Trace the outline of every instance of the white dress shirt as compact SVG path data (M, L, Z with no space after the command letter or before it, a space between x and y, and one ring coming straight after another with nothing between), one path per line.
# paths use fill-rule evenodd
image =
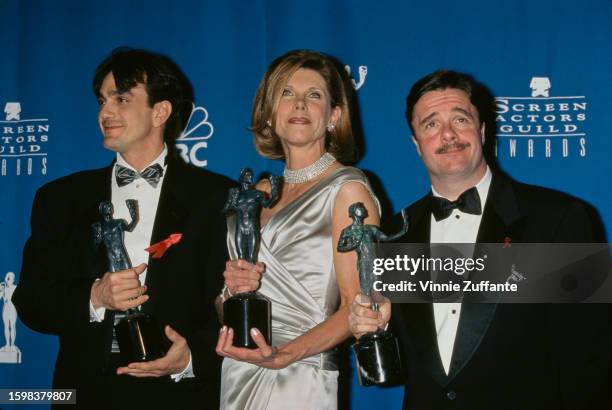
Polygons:
M130 183L120 187L115 178L116 167L121 166L137 171L122 158L121 154L117 153L116 161L112 171L111 184L111 199L114 210L113 219L123 219L130 223L131 217L126 204L126 199L134 199L138 201L139 220L133 231L124 233L124 243L133 267L143 263L148 263L149 253L144 249L149 248L153 229L161 191L167 167L165 161L168 151L165 145L162 153L153 161L144 168L146 168L155 164L161 165L164 171L156 187L154 187L142 178L137 178ZM90 321L95 322L103 321L106 309L101 307L95 310L90 300ZM189 364L183 372L170 376L177 381L184 377L193 377L191 355ZM147 268L139 276L140 283L145 284Z
M431 219L431 230L430 243L475 243L477 236L482 215L474 215L465 213L457 209L454 209L449 217L437 222L432 214ZM448 375L461 312L461 302L456 303L433 303L433 309L438 348L441 360L446 374ZM487 166L486 173L476 186L481 202L481 207L483 211L493 175ZM437 197L443 197L435 190L432 185L432 194Z
M117 167L122 166L138 172L122 158L121 153L117 153L116 162L112 170L111 183L111 199L114 210L113 219L123 219L130 223L131 217L125 201L130 198L138 201L139 220L133 231L124 233L124 241L132 266L136 266L142 263L148 263L149 254L145 250L150 244L151 237L160 194L166 169L165 160L167 149L165 145L162 153L146 167L156 164L161 165L164 170L164 174L156 187L151 186L148 182L141 178L137 178L132 182L121 187L116 183L115 172ZM103 306L91 312L93 321L102 321L106 310ZM147 268L139 276L140 283L145 284ZM92 304L89 309L94 309Z

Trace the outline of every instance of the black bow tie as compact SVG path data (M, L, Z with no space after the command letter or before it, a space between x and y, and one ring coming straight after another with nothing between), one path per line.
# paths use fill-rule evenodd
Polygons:
M436 221L439 221L445 219L450 216L452 212L455 208L465 213L479 215L482 213L480 197L476 188L473 187L462 193L456 201L450 201L444 198L432 196L431 200L432 206L432 211Z
M148 182L152 186L156 188L160 179L163 175L163 167L159 164L155 164L148 167L141 172L140 173L120 165L116 165L115 174L116 180L119 186L122 187L132 182L138 178L142 178Z

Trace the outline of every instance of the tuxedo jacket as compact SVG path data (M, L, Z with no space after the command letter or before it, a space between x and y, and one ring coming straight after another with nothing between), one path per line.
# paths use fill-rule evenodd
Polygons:
M24 248L20 285L13 296L21 320L33 330L59 335L59 348L53 382L54 388L77 388L77 402L83 408L92 408L106 398L117 404L123 399L104 389L115 376L127 379L132 376L116 376L110 352L114 312L107 310L102 323L90 323L89 305L91 285L108 270L108 260L103 246L95 247L91 225L100 220L99 203L111 199L111 181L113 166L80 172L56 180L39 189L34 200L31 221L31 235ZM180 242L170 247L161 259L149 258L146 282L149 299L141 308L152 315L164 326L168 324L186 339L191 351L193 367L196 377L174 382L170 377L131 379L133 392L141 392L137 403L170 404L198 408L217 408L220 373L220 361L214 350L220 325L214 307L214 300L222 286L224 265L227 255L225 248L225 219L221 212L229 189L233 184L229 179L187 164L169 154L151 239L152 245L175 233L183 234Z
M404 409L496 409L520 410L533 409L595 409L612 408L610 393L610 369L612 346L610 312L608 305L588 304L503 304L463 303L449 373L444 372L438 349L432 303L414 303L392 305L392 327L398 339L406 373ZM602 231L585 203L559 192L518 183L501 174L494 174L478 231L477 243L495 243L507 241L533 243L577 243L602 241L596 234ZM430 243L431 193L409 207L410 230L397 242L412 243ZM398 231L402 220L396 214L388 231Z

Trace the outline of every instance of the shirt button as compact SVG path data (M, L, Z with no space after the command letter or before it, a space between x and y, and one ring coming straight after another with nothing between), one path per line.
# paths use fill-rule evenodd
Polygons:
M456 394L455 392L451 390L446 393L447 398L452 401L456 399Z
M460 219L460 215L457 214L455 217L456 219Z
M140 188L140 184L136 184L136 188Z
M453 309L452 312L452 314L456 314L456 309Z

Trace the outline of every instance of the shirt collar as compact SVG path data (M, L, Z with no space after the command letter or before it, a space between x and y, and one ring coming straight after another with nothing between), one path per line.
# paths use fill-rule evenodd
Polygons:
M487 166L485 174L481 179L475 186L478 192L479 196L481 200L481 206L484 208L492 179L492 173L488 165ZM433 196L438 197L444 197L438 193L432 185L431 188Z

